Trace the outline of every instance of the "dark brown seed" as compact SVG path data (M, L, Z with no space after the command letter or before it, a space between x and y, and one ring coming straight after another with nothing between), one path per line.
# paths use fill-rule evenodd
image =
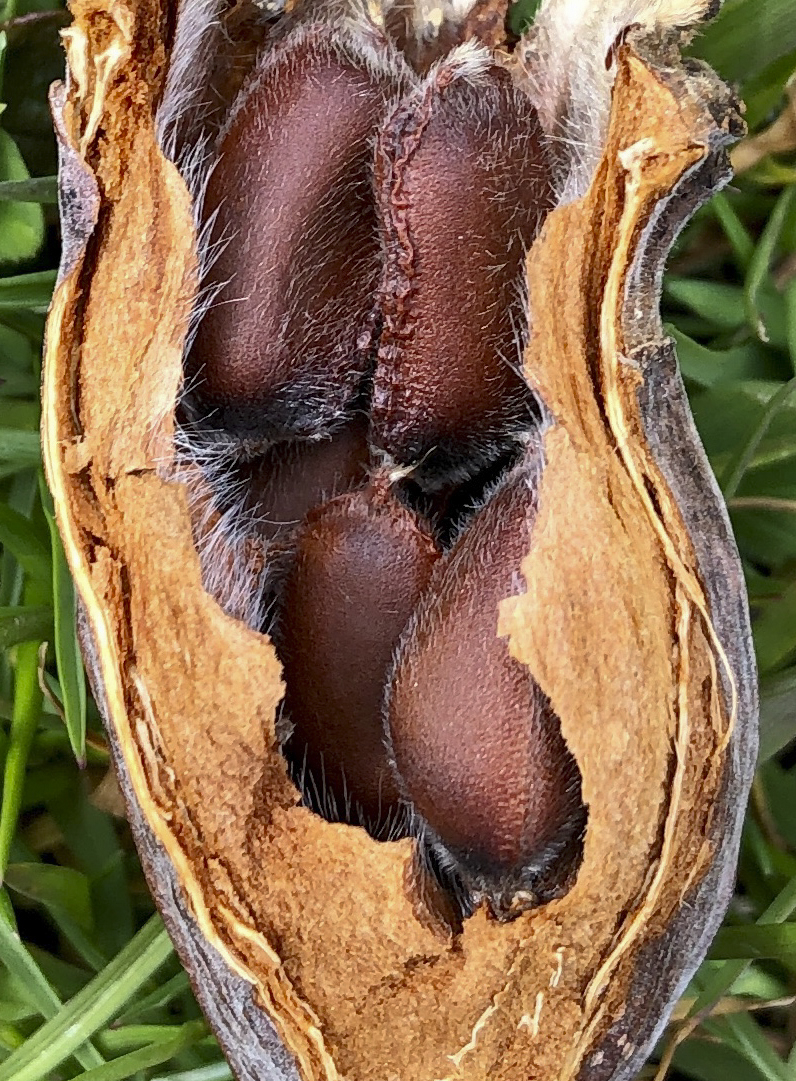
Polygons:
M255 551L259 548L264 554L267 573L260 575L259 603L257 607L259 629L268 633L272 629L280 591L292 557L294 538L306 515L315 508L337 496L366 486L370 471L367 418L357 417L327 438L275 444L259 457L239 463L236 468L231 489L238 515L247 522L246 534Z
M534 473L526 464L513 472L474 519L444 561L437 564L428 589L401 641L387 696L387 732L399 786L420 817L424 839L439 867L455 870L475 900L485 899L497 916L506 917L560 893L579 858L585 819L578 768L564 741L552 706L527 669L511 657L506 639L497 636L499 603L524 588L520 566L529 549L536 508Z
M415 516L398 502L386 482L378 478L365 490L339 497L311 512L297 537L294 562L285 584L275 642L284 667L286 690L284 702L285 719L294 729L284 749L309 804L328 817L363 825L376 835L388 834L400 817L398 792L387 760L381 715L384 684L395 646L427 582L438 555L436 546Z
M260 456L239 466L236 479L247 491L246 509L255 516L258 534L270 540L283 539L293 533L308 513L315 507L337 496L364 486L369 474L369 449L367 439L367 420L363 417L358 417L332 435L319 440L296 441L276 445Z
M535 399L519 370L528 330L523 293L525 254L553 200L548 150L535 108L505 70L494 65L485 52L469 46L456 52L398 105L380 133L376 156L376 179L386 257L379 298L383 323L374 388L373 440L402 465L416 465L415 479L429 487L470 476L505 450L513 435L534 426Z
M298 28L264 53L236 100L218 142L218 160L211 174L204 204L205 221L212 221L210 287L219 291L201 323L185 368L194 410L213 426L261 447L279 439L311 437L338 426L357 391L370 358L369 337L373 293L380 273L379 239L371 183L372 139L389 101L402 88L405 69L401 59L385 43L350 30L319 25Z

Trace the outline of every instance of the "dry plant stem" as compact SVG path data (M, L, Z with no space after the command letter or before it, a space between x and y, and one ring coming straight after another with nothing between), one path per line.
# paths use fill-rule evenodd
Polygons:
M752 168L770 154L784 154L796 150L796 77L792 77L786 89L787 100L782 112L771 125L756 135L744 139L734 150L731 157L734 170L738 173L744 172Z
M527 270L534 329L524 367L549 412L533 542L521 566L528 592L503 602L500 627L517 662L528 665L551 704L581 774L589 821L578 878L567 895L502 926L479 908L453 940L419 922L404 884L413 842L377 843L360 829L325 822L300 805L278 745L274 723L283 688L272 644L227 616L203 590L186 493L170 473L183 346L198 279L192 207L183 179L158 148L152 118L166 64L166 0L74 0L75 25L68 33L71 88L55 98L62 148L65 254L48 326L43 444L65 548L84 607L84 649L148 879L205 1010L238 1077L270 1081L401 1080L406 1081L627 1081L635 1075L718 924L730 891L740 823L754 760L754 671L740 567L722 506L691 423L671 346L663 337L656 309L664 255L682 220L728 176L723 147L739 126L723 88L708 72L685 75L674 51L633 38L620 52L607 141L586 195L552 211L529 256Z

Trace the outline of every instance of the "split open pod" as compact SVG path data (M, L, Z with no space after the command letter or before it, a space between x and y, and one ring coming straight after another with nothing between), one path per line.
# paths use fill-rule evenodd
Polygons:
M238 1078L279 1081L617 1081L635 1076L715 932L728 900L756 747L755 675L742 573L720 496L705 461L658 308L663 261L683 221L730 176L725 147L742 130L735 101L711 70L679 58L683 37L716 6L704 0L605 0L587 5L547 0L524 39L507 38L501 5L278 5L226 0L73 0L66 84L52 93L60 144L64 256L47 332L43 444L61 532L82 604L82 645L148 881L203 1007Z

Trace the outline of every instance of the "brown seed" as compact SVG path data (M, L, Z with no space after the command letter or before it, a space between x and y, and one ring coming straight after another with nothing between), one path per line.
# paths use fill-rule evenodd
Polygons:
M294 441L276 444L254 459L237 463L229 488L231 505L227 515L243 525L241 555L250 550L261 555L261 571L252 581L254 592L247 599L240 597L254 617L253 625L267 633L272 628L280 591L292 556L294 538L305 516L314 508L339 495L366 486L370 464L366 417L355 417L349 424L323 439ZM214 578L223 586L223 573Z
M500 454L516 433L533 426L536 410L534 397L520 372L528 320L523 299L525 254L553 200L549 156L535 108L505 70L494 65L487 53L469 46L457 51L396 107L380 133L376 155L376 179L386 258L379 294L383 326L374 385L373 440L402 465L416 465L415 478L428 487L468 477Z
M311 437L338 426L357 391L370 359L369 337L373 293L380 273L379 239L371 183L372 138L389 101L402 88L406 69L400 57L378 38L353 30L319 24L298 28L264 53L236 100L219 139L217 163L211 174L204 204L204 220L212 222L211 249L218 248L206 284L219 292L201 323L185 368L188 384L194 384L193 410L216 427L261 447L279 439Z
M399 787L421 819L423 837L438 865L456 871L475 901L484 899L498 916L506 917L560 893L578 860L585 821L578 768L561 735L560 725L549 701L526 668L511 657L506 639L497 636L499 602L523 590L521 564L529 549L536 510L535 471L525 463L498 488L435 571L399 647L387 697L387 732Z
M294 727L285 750L308 802L328 817L364 825L375 835L385 835L401 816L398 791L388 764L381 717L384 683L395 647L439 556L435 544L414 515L397 501L386 482L378 478L365 490L339 497L310 512L297 538L294 562L285 584L275 642L284 667L286 720Z
M258 534L272 541L289 537L313 508L337 496L366 485L370 466L366 418L357 417L327 438L277 444L256 459L242 463L238 468L236 480L246 489L246 509L256 517Z

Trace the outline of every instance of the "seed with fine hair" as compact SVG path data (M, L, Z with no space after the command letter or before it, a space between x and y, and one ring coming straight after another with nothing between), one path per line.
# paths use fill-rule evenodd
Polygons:
M288 540L308 512L333 497L364 486L367 482L370 463L365 418L354 417L349 423L324 439L287 441L271 447L263 454L240 465L236 472L236 483L242 485L246 493L244 506L256 519L258 533L269 540Z
M372 138L391 98L401 90L406 68L398 55L377 38L320 24L299 27L265 51L236 99L218 142L218 159L211 174L204 203L204 217L212 226L212 243L217 249L207 285L219 291L200 325L185 369L195 411L213 426L260 447L280 439L312 437L339 425L357 392L368 364L373 293L380 270L379 241L371 182Z
M395 646L426 584L439 553L433 541L415 515L400 504L384 478L378 477L364 490L340 496L309 513L296 539L294 559L283 590L275 640L284 668L285 687L284 712L293 731L284 748L308 801L330 817L364 825L375 834L388 829L398 816L399 795L387 760L381 717L383 687Z
M519 370L528 332L523 290L524 257L553 199L548 152L535 108L505 70L484 59L486 53L461 49L432 71L422 86L402 99L381 130L376 150L376 183L385 254L379 300L383 324L374 383L373 440L403 466L415 465L414 479L429 488L468 478L501 454L514 434L531 428L538 418L532 393Z
M533 103L488 50L466 44L435 64L421 82L374 27L317 23L277 31L236 99L218 141L218 159L208 185L205 213L219 251L210 276L219 293L201 323L187 365L189 411L241 442L235 478L263 563L263 626L273 637L284 671L282 747L305 802L328 818L362 826L380 838L406 827L408 805L441 890L464 890L461 912L483 900L500 919L559 894L575 874L586 820L578 771L549 698L497 634L498 604L521 588L521 562L530 549L540 465L532 434L540 422L539 407L521 367L530 327L523 289L525 256L554 200L549 151Z
M506 917L558 894L577 861L585 820L578 767L565 742L553 707L526 667L510 656L508 642L497 634L499 602L521 590L521 564L530 549L536 502L533 468L524 463L501 484L435 570L400 644L387 692L386 729L398 786L423 823L423 836L441 865L454 869L475 899L485 899L497 916Z

